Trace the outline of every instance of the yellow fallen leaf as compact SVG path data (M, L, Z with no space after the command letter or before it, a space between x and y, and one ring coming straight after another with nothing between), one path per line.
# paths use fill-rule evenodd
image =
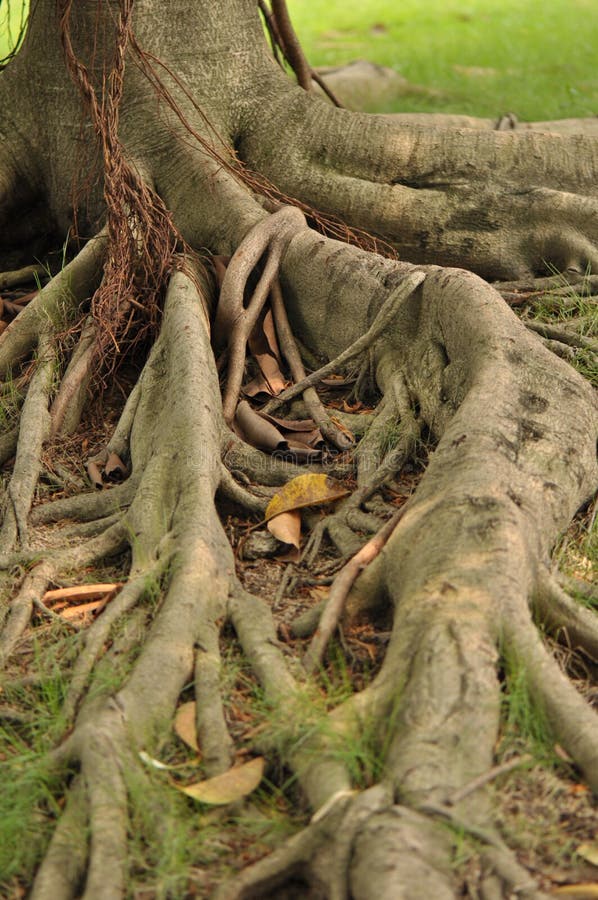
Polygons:
M595 900L598 896L598 883L580 883L560 887L553 889L551 893L558 896L562 896L572 898L575 900Z
M322 505L346 496L350 493L340 482L324 474L305 474L293 478L279 491L272 498L268 504L265 514L265 522L282 513L306 507Z
M225 773L197 783L185 786L177 786L181 792L203 803L211 805L225 805L236 801L246 796L258 787L263 775L264 765L264 757L257 757L244 764L230 769Z
M598 844L594 843L584 843L576 848L577 855L593 865L598 867Z
M194 701L190 701L179 706L176 712L174 723L174 728L176 733L181 740L194 750L199 752L199 747L197 739L196 722L196 705Z

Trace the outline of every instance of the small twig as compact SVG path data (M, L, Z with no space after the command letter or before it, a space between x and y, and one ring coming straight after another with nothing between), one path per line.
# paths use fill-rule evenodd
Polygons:
M302 381L290 387L267 403L262 412L270 414L282 404L296 397L308 388L313 386L367 349L387 330L401 305L405 302L424 280L426 276L424 272L414 271L406 275L399 286L389 295L367 332L359 338L334 359L308 376Z
M309 674L320 666L329 640L338 624L349 592L355 580L362 571L380 552L410 505L408 500L384 525L345 565L340 571L332 584L328 600L309 648L303 659L303 666Z
M479 776L473 779L450 796L446 802L448 806L455 806L468 796L486 785L501 775L530 762L534 758L529 754L525 754L514 758L504 763L495 766Z

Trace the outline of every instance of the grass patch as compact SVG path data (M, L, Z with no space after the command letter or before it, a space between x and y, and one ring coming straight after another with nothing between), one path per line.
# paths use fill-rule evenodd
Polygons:
M554 0L549 4L531 0L523 4L515 0L432 0L425 6L412 0L398 4L382 0L371 0L366 4L328 0L288 0L292 17L312 66L339 65L360 58L394 68L410 82L439 92L440 97L407 96L387 111L450 112L492 117L510 112L527 121L596 115L598 111L598 74L595 64L595 48L598 43L598 7L590 0Z
M598 111L598 72L595 65L595 48L598 43L598 6L591 0L553 0L548 4L535 0L523 4L514 0L433 0L424 6L412 0L398 4L383 0L371 0L366 4L336 0L288 0L291 14L309 59L313 66L338 65L360 58L393 68L410 82L438 92L438 96L407 96L382 111L450 112L492 117L510 112L527 121L596 115ZM0 0L0 60L15 47L29 5L21 0Z
M598 334L598 304L595 296L587 296L584 292L583 283L574 290L567 284L566 279L555 271L554 275L562 279L562 287L551 290L535 302L531 314L533 319L561 327L573 337L577 335L583 338L595 339ZM593 386L598 388L598 355L590 349L577 348L569 361Z
M29 7L29 0L0 0L0 61L9 55L19 43L22 36L25 25Z

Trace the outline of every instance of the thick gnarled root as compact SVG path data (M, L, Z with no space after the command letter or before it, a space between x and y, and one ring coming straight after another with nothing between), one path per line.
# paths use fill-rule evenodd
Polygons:
M129 581L110 607L83 636L62 711L74 730L51 757L59 771L80 770L35 885L33 898L74 897L85 881L85 898L121 896L127 877L126 845L132 799L124 772L137 772L139 750L153 751L170 722L182 691L192 683L196 702L196 724L208 775L220 773L232 763L234 747L221 689L223 627L229 623L280 727L276 736L263 731L252 744L291 769L315 818L299 835L220 892L222 897L262 897L299 878L316 895L363 898L432 895L454 897L459 887L451 868L452 838L445 825L472 835L487 863L485 896L508 896L515 888L539 895L496 836L485 778L492 771L500 716L499 652L507 648L528 668L528 689L553 723L559 739L594 787L597 782L597 719L552 662L531 622L528 603L554 627L568 627L581 647L593 654L597 637L583 615L543 579L542 566L557 534L595 487L596 408L589 388L518 322L490 287L463 271L423 270L377 258L325 239L304 227L296 212L281 211L251 232L243 253L232 264L217 329L221 336L254 313L242 305L248 274L269 250L257 294L265 297L280 272L291 328L297 324L314 350L338 361L363 333L386 404L363 449L380 461L373 482L361 461L360 501L407 458L424 427L438 444L423 478L374 565L355 586L368 579L370 596L393 621L384 664L368 686L317 719L314 712L318 691L289 662L266 604L238 590L234 560L213 503L217 488L256 510L264 505L222 471L222 464L257 481L282 482L298 469L264 461L225 428L203 297L191 277L176 271L168 288L162 329L107 449L127 462L128 480L113 489L42 506L29 517L31 524L75 518L70 536L85 539L79 549L32 561L6 626L3 651L7 657L30 622L35 599L63 569L128 549L132 557ZM145 631L129 670L110 690L85 692L101 666L113 660L102 652L121 618L136 612ZM357 795L346 749L369 733L380 761L370 778L380 784ZM13 334L1 345L10 361L33 346ZM232 421L242 363L235 362L225 418ZM7 528L25 533L29 500ZM393 457L381 437L399 422ZM339 306L350 311L330 337ZM278 249L276 229L282 221L289 230ZM34 404L38 382L31 382L25 404ZM70 374L67 392L84 383ZM373 339L370 329L382 320L385 327ZM89 847L80 840L87 826L92 836ZM35 377L41 381L46 370L41 359ZM384 320L386 299L397 301Z

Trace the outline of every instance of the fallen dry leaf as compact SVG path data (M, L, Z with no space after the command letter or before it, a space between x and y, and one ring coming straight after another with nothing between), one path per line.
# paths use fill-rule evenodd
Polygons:
M262 417L245 401L241 401L238 405L236 412L236 421L247 441L259 449L274 450L288 450L288 444L284 437L274 425Z
M118 590L122 586L122 582L116 583L101 583L77 585L69 587L49 590L43 596L42 600L45 605L50 605L60 600L75 601L101 599L106 595Z
M595 900L598 896L598 883L579 883L555 888L551 891L552 895L574 898L574 900Z
M322 505L347 496L350 492L339 482L324 474L304 474L292 479L279 491L272 497L265 511L265 520L268 521L281 513L306 507Z
M104 469L104 475L110 482L120 482L126 479L127 475L127 469L124 463L116 453L111 452L108 456Z
M292 510L279 514L268 521L267 526L268 530L283 544L291 545L299 550L301 542L301 513L297 510Z
M179 706L176 712L174 723L174 728L176 733L181 740L194 750L199 752L199 747L197 739L196 720L196 705L195 701L190 701Z
M272 418L263 416L252 408L244 399L238 405L234 424L236 432L245 440L260 449L292 455L296 458L309 459L320 456L320 450L309 444L298 440L299 437L307 437L317 443L319 438L321 444L321 436L317 428L312 434L304 435L292 432L293 437L289 438L276 427Z
M225 773L197 783L185 786L177 786L181 792L203 803L211 805L225 805L241 799L257 788L262 779L264 767L264 757L257 757L244 764L230 769Z
M577 855L594 866L598 867L598 844L594 843L585 843L576 848Z
M281 358L273 322L271 310L267 310L258 322L249 338L248 342L252 355L256 360L264 379L269 393L275 396L285 388L287 382L280 369Z
M102 490L104 486L101 473L97 463L90 461L86 465L88 476L93 486L98 490Z
M95 611L103 609L106 604L106 597L102 600L98 600L91 602L74 606L66 607L58 613L63 619L69 620L74 619Z

